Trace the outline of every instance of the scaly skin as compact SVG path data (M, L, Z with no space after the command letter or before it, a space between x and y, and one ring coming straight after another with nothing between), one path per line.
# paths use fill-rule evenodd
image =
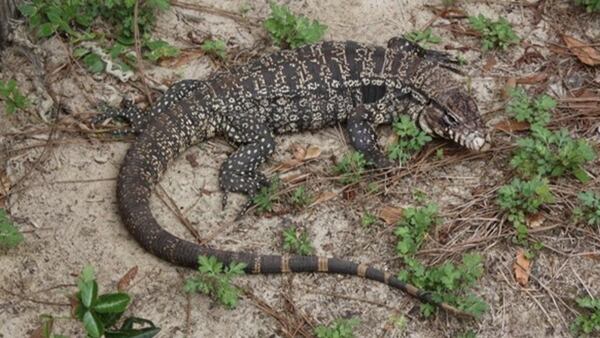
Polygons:
M205 81L188 80L177 83L144 116L133 106L122 112L111 112L100 117L123 115L131 122L132 130L140 134L126 155L118 179L118 196L119 212L128 230L143 247L157 256L177 265L197 268L199 255L214 256L225 265L235 262L246 263L246 273L260 274L298 272L321 272L354 275L378 281L404 291L422 301L435 304L455 314L464 315L461 311L447 304L435 302L429 294L402 282L390 274L369 266L335 258L289 255L267 255L219 250L180 239L166 231L157 223L149 207L151 191L170 161L191 145L215 136L223 136L238 149L222 165L219 175L220 187L225 192L235 192L253 196L268 182L257 169L274 151L276 134L320 129L338 123L345 123L352 145L379 168L392 165L377 147L374 126L393 122L400 113L408 113L425 131L453 140L471 149L480 150L488 145L488 137L474 101L463 91L452 75L457 72L448 56L439 52L427 51L401 38L392 38L386 48L347 42L325 42L267 56Z

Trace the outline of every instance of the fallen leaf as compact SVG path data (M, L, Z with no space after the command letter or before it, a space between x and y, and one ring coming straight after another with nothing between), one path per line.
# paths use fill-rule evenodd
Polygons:
M317 158L320 156L321 152L320 148L316 146L311 145L306 149L304 158L303 160L305 161Z
M590 47L588 43L582 41L570 36L563 35L563 39L571 52L576 55L579 60L585 64L592 66L600 64L600 53L597 49Z
M324 192L320 194L310 206L311 207L328 201L336 197L337 195L337 193L336 192L328 191L329 192Z
M540 73L534 73L534 74L516 79L516 83L521 84L534 84L543 82L548 79L547 78L547 74L543 72L538 72Z
M310 177L310 173L294 173L290 174L281 176L280 177L283 182L291 184L295 184L304 181L309 177Z
M122 277L121 278L118 283L117 286L118 291L122 292L128 289L131 283L136 276L138 272L138 266L134 266Z
M301 161L294 159L291 159L281 162L272 169L273 171L284 172L288 171L297 167L301 165Z
M401 208L394 207L388 206L384 206L378 213L378 217L382 219L385 223L389 225L396 224L400 218L401 218L403 213L403 209Z
M357 195L357 194L356 190L352 189L347 189L343 191L344 198L345 200L350 201L354 200L354 199Z
M502 94L503 98L506 99L510 98L510 92L515 88L517 83L517 79L513 77L509 77L511 78L508 78L503 89Z
M509 133L520 131L524 131L529 130L530 126L528 122L524 121L518 121L514 120L510 119L512 120L504 120L496 124L494 127L497 130Z
M189 153L185 155L185 158L191 166L193 168L197 168L199 165L197 155L194 153Z
M516 281L523 287L527 286L531 269L531 261L528 260L525 255L525 251L523 249L519 249L517 253L516 259L513 265L514 272Z
M303 161L306 155L306 149L300 145L295 143L291 145L292 150L293 158L299 161Z
M526 219L526 223L529 228L536 228L541 226L545 220L545 218L541 212L531 215L529 215Z
M496 58L492 55L491 55L486 58L486 62L484 66L483 67L483 71L485 72L489 72L497 63Z

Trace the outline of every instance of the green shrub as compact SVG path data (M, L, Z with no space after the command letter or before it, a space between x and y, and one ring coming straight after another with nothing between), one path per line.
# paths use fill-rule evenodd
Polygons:
M283 231L283 247L286 251L300 255L309 255L313 253L314 249L309 240L308 235L306 230L298 230L295 226L291 226Z
M350 184L355 184L359 182L362 175L365 171L367 162L362 153L356 151L349 153L345 154L342 159L338 162L334 168L335 173L341 176L339 180L343 185Z
M320 325L315 328L315 334L317 338L351 338L355 337L354 332L354 327L358 325L359 323L358 319L353 318L349 319L338 319L328 326Z
M0 81L0 100L4 101L5 108L7 113L10 114L14 113L18 109L24 109L30 104L26 98L19 89L15 80L12 79L7 82Z
M477 16L473 16L469 17L469 21L472 28L480 33L482 37L482 46L483 50L490 50L495 48L499 48L503 50L507 49L511 45L519 42L521 40L513 30L512 26L506 19L502 17L498 21L494 21L480 14Z
M410 41L415 43L419 43L424 45L429 44L438 44L442 41L440 37L433 34L431 28L428 28L422 31L413 31L408 33L403 36Z
M552 115L551 110L556 107L556 101L547 95L541 95L532 100L522 88L516 88L510 91L511 100L505 110L512 115L518 122L527 122L531 125L545 126L550 122Z
M401 115L396 122L393 123L394 132L398 135L398 141L390 146L388 150L388 155L391 160L397 160L402 164L409 160L412 156L423 148L423 146L433 139L423 131L418 128L413 120L408 115Z
M218 39L214 40L210 39L212 40L206 40L202 43L201 48L206 54L215 56L222 60L226 59L226 43L222 40Z
M588 191L586 192L582 192L578 195L579 205L574 211L574 213L577 219L585 221L587 224L591 225L600 226L600 194Z
M591 336L594 334L600 334L600 300L589 297L583 297L576 300L579 307L583 308L583 309L589 313L585 314L581 314L576 317L575 322L571 326L571 330L574 335L579 336Z
M191 278L187 279L184 288L185 292L198 292L208 295L226 307L230 309L234 308L237 304L241 291L230 282L233 278L244 274L245 263L233 263L224 268L222 263L218 261L215 257L199 256L198 261L199 265L197 274Z
M533 125L531 129L533 133L528 137L517 140L517 148L510 163L522 175L529 178L540 175L554 177L570 173L583 182L587 182L590 178L583 169L584 164L595 159L596 155L595 151L587 141L580 139L574 140L565 129L558 132L552 132L538 125Z
M549 187L547 179L536 177L531 180L525 181L516 178L508 185L502 186L498 191L497 203L503 211L507 213L507 218L513 225L517 233L517 241L524 242L528 234L528 230L526 222L527 216L537 213L542 205L553 202L554 199Z
M11 248L16 246L24 240L23 236L7 217L5 210L0 208L0 248Z
M582 6L586 6L585 7L588 13L589 12L600 11L600 0L575 0L575 3Z
M297 16L292 13L288 7L271 2L270 4L271 10L271 14L264 23L266 29L275 43L282 48L296 48L303 45L313 43L319 41L323 36L328 26L323 25L315 20L312 21L303 16Z

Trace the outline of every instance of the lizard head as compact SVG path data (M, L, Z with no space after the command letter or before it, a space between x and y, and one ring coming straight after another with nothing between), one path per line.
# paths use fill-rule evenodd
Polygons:
M489 149L491 140L474 99L464 91L458 88L449 88L430 98L418 117L418 123L423 130L431 134L437 135L443 138L449 139L469 149L477 151L483 151Z

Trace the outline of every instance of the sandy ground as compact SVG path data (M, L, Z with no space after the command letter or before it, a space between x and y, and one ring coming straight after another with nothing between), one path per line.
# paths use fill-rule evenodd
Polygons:
M541 250L531 273L535 279L526 289L516 285L511 270L517 247L501 237L468 247L485 257L485 274L474 290L491 308L479 321L464 321L442 314L431 320L420 319L417 303L405 295L377 283L349 277L316 275L276 276L246 276L236 282L252 290L256 298L244 297L236 309L228 311L204 296L183 293L183 282L193 272L172 266L143 251L124 229L116 212L115 176L128 145L127 140L106 138L84 131L86 118L96 113L95 103L101 99L117 105L124 93L140 96L140 91L107 75L93 76L69 60L67 45L55 37L39 45L47 72L52 72L48 86L65 108L60 115L62 130L43 123L54 119L48 94L36 89L36 70L16 47L3 52L0 79L16 78L34 104L26 112L11 116L0 114L0 178L5 175L12 190L2 203L27 239L19 247L0 253L0 337L27 337L38 326L41 313L56 316L55 332L74 337L85 336L79 323L69 319L68 295L73 293L77 274L88 262L95 267L102 292L115 290L117 282L132 266L140 269L128 292L135 298L127 313L150 319L163 329L159 337L269 337L290 336L273 316L257 305L262 302L292 323L315 325L350 315L361 319L355 333L359 337L452 337L471 329L480 337L565 337L574 314L573 298L588 291L600 297L600 263L597 256L577 255L583 252L598 252L599 243L581 236L573 238L571 229L562 227L540 234L549 249ZM347 200L342 196L308 209L281 215L249 216L237 223L231 222L244 199L237 195L228 209L221 211L216 170L232 149L220 139L193 147L171 166L160 184L199 233L217 247L268 253L282 253L281 229L295 223L307 229L318 254L337 256L363 262L374 262L381 267L396 272L401 266L393 259L395 242L391 227L382 225L366 229L359 222L363 211L377 212L381 205L400 207L413 204L412 191L422 190L441 206L442 214L473 199L477 194L507 180L506 152L457 161L433 171L406 176L388 187L384 197ZM291 1L290 8L327 24L326 38L383 44L391 37L427 26L434 15L417 0L331 1ZM513 62L526 52L522 44L508 51L481 55L476 39L463 35L453 35L443 27L449 20L437 18L433 27L444 42L434 48L470 46L465 51L471 87L490 125L504 117L502 91L506 78L539 71L540 63L528 63L515 67ZM181 47L191 47L187 33L214 34L240 50L250 49L264 34L260 28L251 28L225 17L176 7L161 16L155 34ZM314 133L277 137L278 151L263 168L268 170L291 157L292 144L315 145L323 151L319 158L297 169L295 173L309 174L308 185L315 195L340 188L331 181L332 156L339 156L349 149L340 130L334 128ZM477 2L460 6L469 14L482 13L492 17L504 16L515 25L517 32L535 47L559 42L555 16L543 16L539 23L527 2ZM445 247L470 241L484 230L490 235L506 234L508 225L497 220L464 219L446 220L440 229L446 229L444 244L437 237L425 248L441 250L419 256L432 262L456 257L468 249L443 253ZM181 78L204 78L217 68L208 57L199 56L178 67L149 65L144 70L154 84L168 83ZM600 18L577 11L565 1L545 1L544 11L564 11L569 33L597 42L600 37ZM155 196L151 205L160 223L179 236L192 238L174 214ZM244 1L206 1L202 3L237 12ZM562 205L546 210L549 226L568 212ZM546 84L554 96L566 93L560 78L554 77ZM255 2L249 17L264 17L269 13L266 2ZM404 328L392 325L393 319L403 316L408 320ZM449 155L462 152L457 147L444 145ZM537 48L545 59L550 52L545 48ZM491 54L497 63L487 68ZM588 169L598 177L597 165ZM570 179L556 185L576 184Z

